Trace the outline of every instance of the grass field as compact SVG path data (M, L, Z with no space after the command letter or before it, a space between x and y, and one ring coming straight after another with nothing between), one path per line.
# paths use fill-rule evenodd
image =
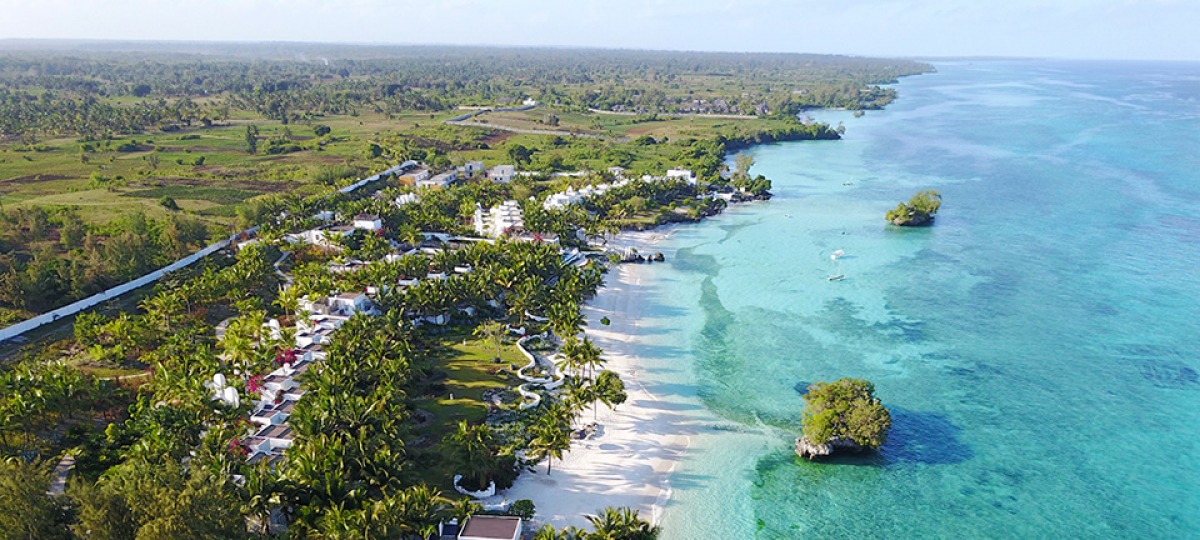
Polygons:
M417 430L417 434L428 439L431 445L415 452L415 457L422 462L422 468L415 474L427 483L453 493L452 478L455 473L453 465L445 459L446 451L439 447L443 437L454 430L459 421L464 420L474 423L483 421L487 414L487 407L481 398L486 390L510 388L519 383L519 379L509 374L507 368L510 364L523 365L526 361L514 344L508 343L501 348L501 363L494 362L495 348L463 333L447 337L453 352L445 361L438 364L437 368L446 372L446 393L440 396L415 400L414 407L430 412L436 418L430 424ZM506 369L498 373L492 373L502 367Z
M221 125L187 128L178 132L157 132L98 140L59 138L40 140L33 146L13 141L0 144L0 206L7 209L24 206L75 207L87 222L102 224L127 211L138 210L160 217L168 212L157 204L163 195L173 197L184 212L202 217L210 223L228 228L233 227L234 205L252 197L268 193L303 191L314 183L320 169L334 165L349 165L365 172L386 168L384 161L367 159L365 148L372 142L428 126L438 126L455 113L412 113L388 117L381 114L316 118L311 124L285 125L239 112ZM272 138L285 138L301 150L273 155L267 153ZM258 130L258 154L251 155L246 152L246 127L252 123ZM332 134L319 140L312 131L316 123L331 126Z

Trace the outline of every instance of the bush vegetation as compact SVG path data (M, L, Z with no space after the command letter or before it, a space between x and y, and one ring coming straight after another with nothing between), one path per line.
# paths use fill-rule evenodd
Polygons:
M919 192L912 197L907 204L902 202L894 209L886 214L885 219L898 226L921 226L931 224L941 204L941 196L938 191L930 190L925 190Z
M891 417L889 412L875 396L873 384L863 379L844 378L830 383L820 382L810 385L804 399L806 404L802 417L802 426L804 437L808 442L818 445L826 444L838 439L851 441L864 448L877 449L886 442L887 433L891 426Z

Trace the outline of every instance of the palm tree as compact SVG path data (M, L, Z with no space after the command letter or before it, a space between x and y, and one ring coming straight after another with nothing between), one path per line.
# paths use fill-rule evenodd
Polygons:
M580 344L577 353L579 357L578 361L581 366L586 366L589 370L589 376L594 379L595 368L602 366L606 361L602 358L602 350L595 346L593 342L586 335Z
M289 316L298 311L299 301L301 296L299 288L294 287L285 287L280 290L277 298L272 303L284 310L284 313Z
M270 535L270 514L273 509L280 507L279 493L281 485L280 480L267 461L263 460L258 463L256 467L249 470L245 476L245 482L239 489L242 500L242 513L250 518L260 532Z
M555 367L558 369L559 373L564 375L568 372L576 376L581 376L583 367L581 362L580 343L578 339L574 336L568 336L560 348L560 353L558 359L555 363Z
M531 540L582 540L587 538L587 533L573 526L569 526L561 530L557 530L551 525L547 524L537 531Z
M594 421L596 417L598 407L594 401L598 401L603 403L610 408L615 408L615 406L625 402L627 398L624 383L617 373L608 370L604 370L598 375L593 386L594 390L592 394L593 401Z
M562 297L549 306L547 316L550 320L550 324L555 334L565 339L576 335L586 323L580 311L578 303L572 297Z
M560 459L564 453L570 446L570 437L571 411L561 404L555 403L548 406L532 427L534 437L530 444L533 451L539 455L546 456L548 461L547 474L551 474L552 463L553 459Z
M501 349L505 332L503 325L499 321L489 320L475 327L473 334L481 339L494 345L496 352L495 359L499 359L501 355Z
M626 507L618 508L607 507L600 514L585 516L596 530L588 536L589 540L655 540L661 531L660 527L652 525L639 517L639 512Z
M596 392L596 384L586 379L573 377L563 386L567 395L566 404L571 409L574 414L578 414L590 404L595 408L595 403L598 398Z
M454 459L462 469L463 477L469 481L466 489L481 489L486 488L495 467L495 459L494 455L491 430L485 425L470 425L465 419L458 423L456 431L449 436L447 441L453 453Z

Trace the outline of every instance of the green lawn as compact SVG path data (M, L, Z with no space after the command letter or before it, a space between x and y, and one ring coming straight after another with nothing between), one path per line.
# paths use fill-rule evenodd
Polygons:
M441 438L454 430L458 421L481 422L486 417L487 407L481 398L486 390L514 387L520 380L507 373L509 364L523 365L526 361L513 343L505 344L501 352L502 362L498 364L492 361L496 349L474 338L459 334L449 337L447 345L453 353L435 367L447 373L448 377L443 381L446 386L446 392L443 396L415 400L414 407L431 412L436 419L429 425L416 431L434 442L431 446L413 451L413 456L420 464L419 470L414 471L422 481L452 493L453 466L445 457L445 452L440 443ZM504 371L496 374L488 373L498 367L505 367Z

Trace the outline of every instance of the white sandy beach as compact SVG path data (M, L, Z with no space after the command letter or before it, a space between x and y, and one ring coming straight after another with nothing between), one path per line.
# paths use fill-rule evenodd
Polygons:
M677 396L659 396L644 387L639 379L639 360L635 341L639 333L640 306L646 284L641 283L647 267L635 264L615 266L607 276L606 285L584 310L589 324L585 332L605 351L606 368L618 372L626 384L628 399L614 411L600 406L597 433L587 440L576 441L561 461L555 460L550 476L546 474L545 460L539 463L534 472L524 472L514 485L490 501L531 499L537 507L536 527L546 522L561 527L566 525L587 526L586 515L610 506L626 506L640 511L642 517L657 522L670 495L670 476L682 454L688 448L695 421L683 412L695 408ZM652 252L654 240L668 233L661 231L622 235L622 245L635 245L643 253ZM583 412L580 422L591 423L593 414L590 410ZM603 327L598 321L606 315L612 324Z

